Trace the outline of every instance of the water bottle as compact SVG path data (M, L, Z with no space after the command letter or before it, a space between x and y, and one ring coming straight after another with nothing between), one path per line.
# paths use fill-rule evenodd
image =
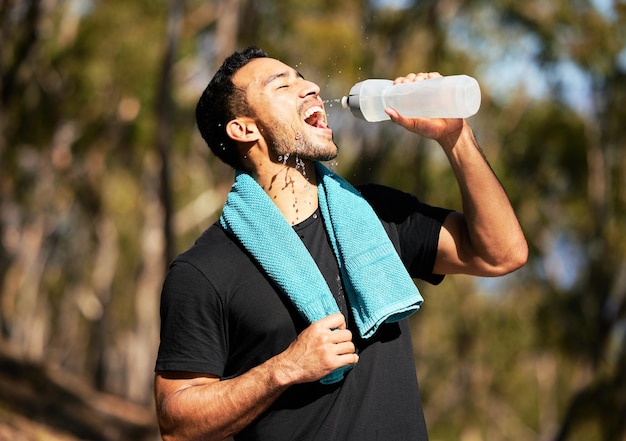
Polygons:
M402 116L409 117L434 118L466 118L473 115L478 111L481 101L481 94L478 82L472 77L465 75L453 75L393 85L393 81L382 79L368 79L355 84L350 91L349 96L344 96L341 101L343 108L349 108L355 116L371 122L376 122L391 119L383 110L389 106L397 110Z

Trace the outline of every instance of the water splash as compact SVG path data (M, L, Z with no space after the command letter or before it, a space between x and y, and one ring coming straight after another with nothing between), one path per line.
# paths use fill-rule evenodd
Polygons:
M283 165L286 165L288 160L290 156L290 154L288 153L284 155L285 156L279 155L278 158L277 158L280 163L281 161Z
M335 159L333 159L328 161L327 160L326 164L330 172L334 174L335 172L335 168L338 167L339 164L337 160Z
M295 162L296 162L295 166L296 170L302 170L302 174L306 177L306 169L305 162L298 156L296 156Z
M335 98L337 99L333 99L323 100L324 105L328 105L327 106L332 108L335 104L339 105L341 108L342 104L342 99L344 98Z

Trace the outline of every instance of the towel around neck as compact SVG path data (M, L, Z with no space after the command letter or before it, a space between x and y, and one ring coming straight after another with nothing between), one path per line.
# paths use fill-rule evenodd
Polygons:
M354 187L317 161L319 207L338 263L349 302L359 334L364 338L371 338L382 323L398 321L412 314L420 308L423 300L373 209ZM332 293L313 259L297 234L267 194L249 174L237 170L235 181L227 198L220 220L222 227L239 241L307 321L312 323L339 310ZM333 382L343 378L343 371L328 378L323 382Z

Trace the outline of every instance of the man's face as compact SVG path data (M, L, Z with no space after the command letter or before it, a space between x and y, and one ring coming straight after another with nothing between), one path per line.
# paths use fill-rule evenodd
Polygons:
M258 58L251 61L237 72L233 79L235 85L247 90L248 103L269 150L274 152L279 161L293 155L302 160L332 160L337 154L337 148L332 139L332 132L327 126L327 119L322 102L319 96L319 86L306 80L294 69L277 60L269 58Z

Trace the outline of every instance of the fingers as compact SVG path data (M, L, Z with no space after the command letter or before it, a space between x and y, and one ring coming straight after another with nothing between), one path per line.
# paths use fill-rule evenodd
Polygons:
M348 353L341 355L336 356L337 361L339 362L337 365L337 369L343 368L347 366L352 366L352 367L358 364L359 360L359 356L358 354L353 352L354 353Z
M353 334L346 326L345 317L340 313L335 313L315 322L311 326L312 333L317 336L318 340L326 355L336 359L333 360L334 368L345 365L354 364L358 361L358 356L356 353L356 347L352 340Z
M335 346L336 353L338 357L342 357L346 360L345 362L342 360L341 364L357 364L359 357L356 351L355 345L351 342L343 342L345 343L340 343Z
M327 336L327 342L332 345L330 352L334 354L340 366L354 364L358 362L359 357L356 353L356 347L352 340L352 332L346 328L345 318L342 314L338 313L326 317L315 323L322 326L331 332Z
M303 330L287 349L271 359L275 369L289 385L319 380L331 372L342 367L356 364L360 358L356 353L356 347L352 340L352 332L347 329L344 316L340 313L335 313L316 321Z
M408 83L428 79L442 77L438 72L430 72L426 73L422 72L420 73L410 73L405 76L398 77L394 80L394 84Z
M351 339L352 333L347 330L335 330L332 331L328 340L329 345L324 353L325 360L324 364L332 370L345 366L357 364L359 357L356 351L356 347Z
M354 344L352 342L352 332L346 329L343 330L337 329L331 331L327 338L329 343L334 345L338 347L345 343L349 343L352 348L351 352L354 352L355 350ZM338 353L342 353L341 350L337 350Z
M459 133L465 124L463 119L422 118L408 118L401 115L393 108L389 108L384 110L390 117L393 122L406 129L426 138L433 139L439 142L446 136L453 133Z
M328 342L332 344L338 344L344 342L352 342L352 332L347 329L345 318L342 313L335 313L317 321L311 326L318 328L318 332L325 334L327 333ZM353 345L352 353L355 350Z
M333 329L346 329L346 324L345 317L340 313L334 313L323 318L315 322L316 325L324 328Z

